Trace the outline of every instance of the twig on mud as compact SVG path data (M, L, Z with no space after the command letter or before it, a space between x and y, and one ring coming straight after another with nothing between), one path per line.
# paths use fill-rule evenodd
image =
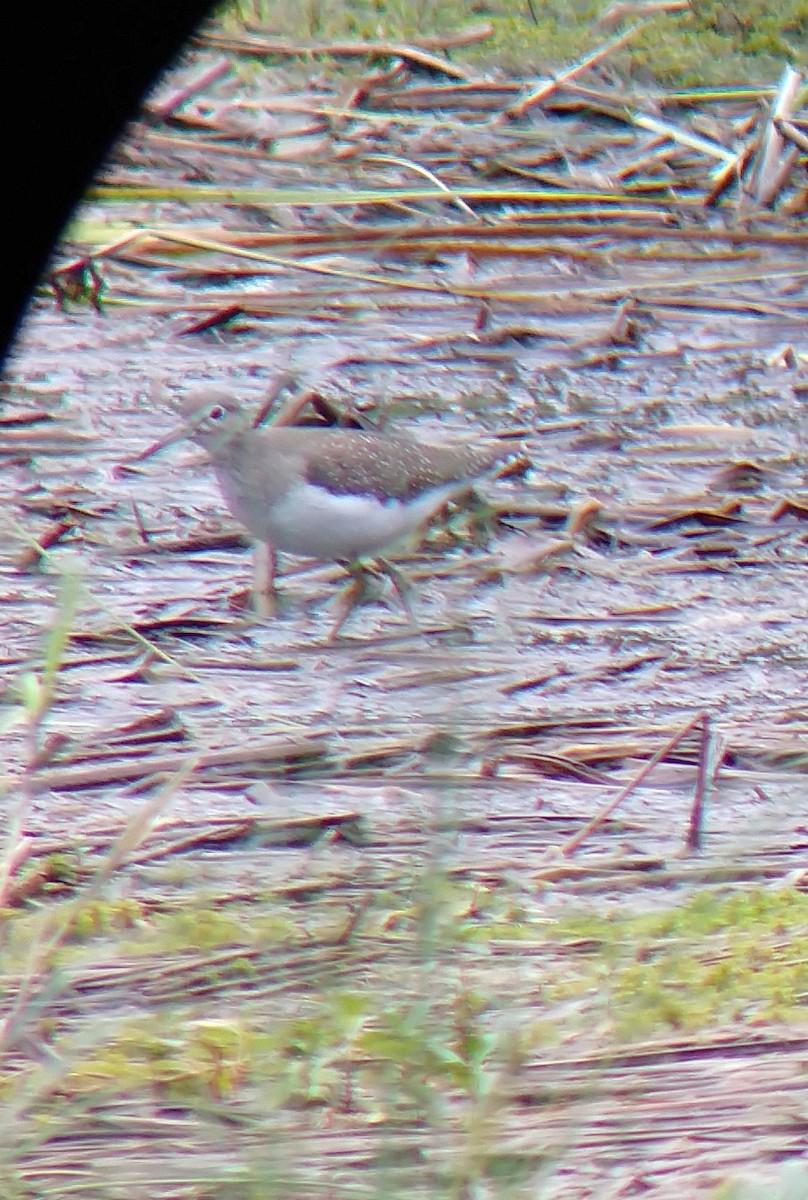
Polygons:
M723 755L721 740L712 730L709 715L705 712L701 717L702 735L700 743L696 783L685 845L688 851L701 850L703 845L703 828L704 812L710 791L714 785Z
M716 141L702 136L688 129L653 115L638 112L629 114L629 120L634 125L660 137L668 139L678 145L689 148L710 158L716 159L724 165L731 166L736 163L738 156L737 152L728 149Z
M648 762L634 778L580 830L553 853L567 857L576 852L584 841L607 820L621 803L642 784L660 762L696 728L705 720L707 713L700 712L671 737L664 745Z
M447 195L456 206L467 216L476 221L483 220L472 208L433 172L424 166L409 159L394 155L385 155L375 154L365 156L365 162L373 162L388 163L401 166L414 171L426 178Z
M793 143L787 148L779 123L791 117L802 82L802 76L793 68L789 66L785 69L772 109L771 114L761 137L758 159L755 165L747 199L753 199L758 206L765 207L772 204L782 189L800 152Z
M25 760L20 778L9 777L8 786L17 788L17 798L7 821L7 832L0 860L0 908L6 904L15 874L29 856L30 842L24 831L34 805L38 789L37 764L41 760L46 720L55 702L59 676L82 593L77 575L64 574L61 579L54 618L45 638L40 671L27 671L19 680L19 706L11 714L5 729L20 721L25 725Z
M275 403L286 389L296 387L299 380L299 373L289 365L284 365L284 369L271 381L254 422L256 428L260 427L266 419ZM287 415L289 405L278 416L274 423L279 424L294 424L294 416Z
M346 41L295 43L283 39L260 36L252 33L239 36L215 32L197 34L194 40L201 44L232 53L251 54L263 57L269 55L304 56L310 58L314 56L347 57L397 58L423 69L439 73L456 80L469 79L469 71L413 44L381 41ZM487 23L452 35L442 35L438 38L425 39L442 46L460 46L487 39L493 33L493 27Z
M517 103L507 108L497 120L521 118L533 107L546 101L558 88L571 81L604 58L614 50L628 42L638 32L648 24L651 18L645 18L597 48L548 80L544 80L541 85Z
M615 26L627 16L643 16L647 17L661 13L681 12L690 9L690 0L615 0L595 21L595 28L607 31Z
M232 70L232 64L228 58L221 58L215 63L198 73L185 85L169 94L164 100L157 102L144 101L144 108L157 118L163 120L167 120L182 106L190 99L211 85L229 74Z
M55 980L52 957L72 933L75 919L84 907L99 896L104 885L135 847L142 842L175 794L196 769L197 759L189 756L173 777L131 817L85 890L63 910L55 931L45 935L34 948L30 965L17 990L7 1015L0 1025L0 1058L16 1045L23 1034L30 1018L37 1010L36 999L38 992L46 985L53 988Z

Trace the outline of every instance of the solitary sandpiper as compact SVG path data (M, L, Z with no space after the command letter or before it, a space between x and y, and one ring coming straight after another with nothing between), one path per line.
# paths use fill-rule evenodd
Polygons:
M380 555L383 550L424 524L445 502L491 472L508 452L499 444L426 445L405 435L345 428L272 426L256 430L248 411L228 393L212 389L189 393L179 405L183 424L139 457L146 457L187 436L207 451L227 506L256 540L253 605L262 616L274 612L274 551L341 562L354 578L329 636L332 641L365 591L367 575L361 560L371 559L392 581L411 620L415 624L402 575Z

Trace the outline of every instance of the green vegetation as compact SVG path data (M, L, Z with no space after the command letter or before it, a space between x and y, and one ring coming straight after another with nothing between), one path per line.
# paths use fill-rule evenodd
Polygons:
M325 43L338 39L417 42L419 37L458 31L488 22L492 36L451 50L452 61L473 64L486 72L494 68L530 77L566 67L610 39L619 30L643 19L642 5L616 26L597 23L610 7L606 0L483 0L470 6L461 0L421 0L413 5L403 0L360 0L347 6L342 0L310 0L292 8L282 0L230 0L221 17L226 27L239 28L245 21L299 45L309 40ZM690 11L656 15L626 45L608 58L607 71L667 86L703 87L774 82L787 61L800 68L808 62L808 4L803 0L785 0L774 7L763 0L692 0Z
M348 913L343 905L321 897L293 906L271 896L226 904L183 892L156 909L131 901L91 901L82 909L71 907L72 925L48 960L51 973L92 974L92 963L125 963L134 980L162 980L160 1008L105 1023L105 1039L93 1047L81 1031L82 1052L69 1060L62 1086L70 1093L125 1094L144 1085L165 1088L174 1098L229 1093L243 1086L271 1087L274 1105L339 1105L350 1078L354 1104L378 1114L402 1107L426 1120L435 1095L459 1089L469 1099L492 1090L502 1070L516 1071L545 1046L573 1039L607 1055L628 1042L731 1025L785 1022L804 1016L808 967L808 897L795 889L699 890L681 904L658 912L631 916L622 906L608 913L581 908L558 919L528 913L506 895L451 881L431 870L405 890L380 890L353 939L339 949ZM18 964L23 948L51 936L58 912L44 910L4 914L6 961ZM515 991L529 973L541 998L531 1018L517 1017ZM268 1004L262 986L269 975L286 981L299 998L291 1006ZM311 944L331 947L329 959L301 994L295 973L307 973ZM357 988L344 980L343 957L363 981ZM18 1074L0 1070L0 1088L6 1091ZM483 951L498 946L499 967Z
M804 1018L808 983L808 897L790 888L773 891L754 888L717 895L709 889L696 893L682 905L659 914L628 917L617 909L608 919L583 918L570 922L569 931L599 943L592 976L609 990L609 1022L616 1037L638 1038L657 1035L662 1029L697 1031L718 1023L755 1024Z
M313 1180L295 1160L295 1140L341 1124L361 1137L363 1130L382 1131L390 1155L375 1150L371 1186L427 1187L433 1197L450 1199L486 1185L515 1200L535 1194L536 1177L558 1147L558 1134L537 1135L527 1152L514 1141L514 1089L529 1095L532 1108L598 1095L603 1075L623 1047L651 1038L661 1048L666 1038L803 1018L808 993L808 897L795 888L702 888L654 910L627 896L619 905L561 903L552 891L455 877L440 865L446 822L406 870L382 869L359 887L350 875L298 893L234 886L239 851L219 887L201 889L173 862L128 865L128 856L146 845L170 794L188 779L182 770L133 816L106 851L84 851L80 844L44 859L45 868L16 854L25 814L35 799L36 770L29 771L5 856L0 1000L7 1016L0 1035L0 1114L8 1137L0 1143L4 1195L25 1200L66 1193L42 1192L29 1170L71 1138L81 1140L89 1120L116 1121L121 1111L177 1120L180 1139L190 1138L212 1156L191 1164L183 1178L201 1200L306 1192ZM37 669L23 673L7 729L23 724L32 763L40 752L82 591L65 578ZM123 1193L133 1171L152 1196L171 1197L174 1176L122 1157L122 1193L106 1187L105 1167L77 1165L69 1186L112 1200ZM533 1074L551 1056L574 1054L590 1059L586 1082L538 1085ZM411 1155L404 1134L451 1135L452 1157L437 1171Z

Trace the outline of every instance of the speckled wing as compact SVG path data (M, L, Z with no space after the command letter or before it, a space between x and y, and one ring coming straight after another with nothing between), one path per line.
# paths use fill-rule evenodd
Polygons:
M309 431L307 478L310 483L324 487L337 494L361 494L374 496L381 500L409 501L431 491L439 491L454 483L461 487L491 469L506 453L500 448L485 445L428 446L411 439L394 435L378 435L336 430Z

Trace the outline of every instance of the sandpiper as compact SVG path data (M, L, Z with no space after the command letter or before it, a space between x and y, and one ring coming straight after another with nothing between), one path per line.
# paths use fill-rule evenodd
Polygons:
M274 612L274 551L340 562L354 578L328 637L332 642L366 591L368 558L392 580L411 621L415 623L402 574L381 556L382 551L426 522L448 500L488 474L508 453L503 447L480 443L440 446L425 445L407 435L329 427L254 427L249 412L227 392L208 389L187 394L179 408L184 423L138 457L145 458L188 436L207 452L228 508L256 541L253 605L262 616Z

